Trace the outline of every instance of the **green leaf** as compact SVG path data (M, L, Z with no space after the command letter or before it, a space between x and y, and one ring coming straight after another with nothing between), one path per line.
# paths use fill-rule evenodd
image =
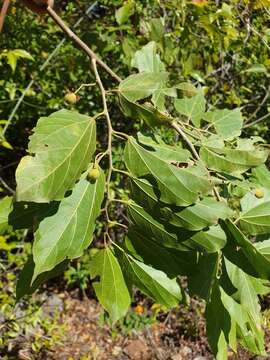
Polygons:
M168 223L162 223L159 218L154 218L141 207L135 204L129 204L128 211L129 218L135 229L137 231L155 242L156 242L165 247L177 249L181 251L187 251L194 250L210 252L215 252L224 247L226 243L226 236L223 230L218 226L213 226L205 231L197 232L192 232L182 228L178 228L173 226Z
M249 68L245 70L241 71L242 73L246 72L247 73L263 73L267 74L267 68L262 64L255 64L253 65Z
M188 150L184 149L179 145L168 145L165 143L160 139L155 138L148 136L143 135L142 133L137 133L139 143L148 147L152 150L154 150L154 154L160 158L161 159L170 162L182 162L186 163L190 160L191 156L190 152Z
M255 244L256 249L258 249L260 253L264 255L269 261L270 263L270 239L268 240L267 240L255 243L254 246Z
M231 321L236 323L237 327L237 332L240 338L242 343L246 348L255 353L261 355L265 355L264 344L264 334L260 323L256 322L248 311L246 311L245 307L240 304L234 300L231 296L227 295L224 290L220 287L221 293L221 300L224 306L230 315Z
M140 50L136 52L132 61L132 66L138 69L139 72L152 73L158 73L163 72L165 71L165 67L156 51L156 43L153 41L151 41Z
M24 157L21 161L16 171L17 189L17 201L49 202L52 200L61 200L64 196L67 190L71 189L81 174L87 167L95 150L96 144L96 128L94 119L68 110L61 110L39 120L34 133L30 138L29 149L30 155Z
M121 269L117 260L109 248L106 248L98 251L89 264L91 277L92 279L99 278L93 284L98 300L108 312L113 322L116 321L125 315L130 305L130 296Z
M232 211L224 201L218 201L213 198L207 197L202 200L192 205L185 208L181 211L177 211L173 212L170 222L172 225L183 227L189 230L196 231L200 230L208 226L212 225L217 224L219 219L223 219L224 220L232 215Z
M124 267L123 267L125 276L127 276L131 282L143 292L153 298L156 302L165 306L169 308L176 306L182 298L182 294L179 286L176 279L171 279L163 272L145 264L135 259L128 255L124 255Z
M137 232L134 228L131 227L125 240L126 249L130 254L138 260L144 262L144 263L164 272L171 278L173 278L179 275L186 275L192 272L197 261L197 255L195 251L183 252L177 251L176 249L172 249L164 247L160 244L154 241L145 234Z
M149 151L137 143L134 138L130 137L126 145L125 152L125 163L132 176L140 178L147 178L150 182L155 184L159 190L159 200L165 203L180 206L186 206L195 202L201 194L205 194L211 189L211 185L208 179L206 170L199 165L192 166L185 168L179 168L166 162L155 155L155 151Z
M149 103L145 103L144 105L139 104L128 101L125 97L120 94L120 96L119 96L121 108L124 114L132 119L137 118L144 121L149 127L159 127L163 125L165 125L172 121L172 118L161 112Z
M270 173L268 169L265 164L264 164L252 169L252 175L253 179L262 186L266 188L270 189Z
M264 197L259 199L252 193L248 192L241 201L242 209L244 210L240 215L239 219L240 227L245 231L252 235L263 234L270 233L270 191L265 190L261 190L264 192ZM245 207L243 209L243 204Z
M197 263L193 265L193 269L192 273L188 277L188 286L191 296L197 295L206 300L208 300L213 284L215 280L219 264L219 256L217 252L212 254L199 254Z
M208 168L217 171L225 172L226 173L237 176L246 171L250 168L260 165L265 162L268 156L268 150L267 150L260 146L255 145L256 139L251 138L247 139L241 139L241 138L237 140L237 146L234 148L226 146L223 141L215 136L213 136L208 139L202 143L202 146L200 150L200 157L205 163Z
M159 43L161 43L165 32L164 19L160 17L161 18L154 18L150 20L150 38Z
M186 251L190 250L188 246L182 245L182 241L191 236L191 233L187 231L182 233L180 239L175 232L175 228L170 227L166 226L155 219L149 214L141 207L133 203L128 206L128 212L129 218L132 224L136 227L137 231L147 237L151 240L165 247L176 249L182 251Z
M18 58L25 58L30 60L34 60L32 56L26 51L21 49L17 49L13 50L9 50L11 51L4 52L2 56L5 56L7 59L7 61L11 68L13 72L15 71L17 66L17 62Z
M8 221L11 226L15 229L24 229L31 228L36 226L45 218L53 215L58 211L59 202L52 202L48 204L36 203L16 202L13 204L13 208L9 215Z
M10 212L12 208L12 197L10 197L6 196L0 200L0 234L1 234L6 230L8 229L8 217Z
M75 186L71 195L63 199L60 204L56 214L44 219L40 224L38 229L35 234L35 240L33 246L33 254L35 265L35 270L33 280L41 273L52 270L58 264L67 259L73 259L82 255L84 249L85 249L91 244L96 219L99 214L102 201L104 195L105 177L102 171L100 177L93 183L87 180L83 177Z
M200 122L203 117L205 111L206 103L202 90L198 94L190 98L186 97L182 99L176 99L174 103L175 107L176 110L181 114L186 116L196 127L200 127Z
M194 235L191 237L190 241L186 241L183 243L187 245L191 248L201 251L205 251L209 253L214 253L218 251L223 248L226 244L226 235L225 233L219 225L215 225L217 226L212 226L207 230L198 232Z
M211 123L212 123L217 133L222 139L229 140L234 138L240 136L243 123L243 120L240 109L228 110L229 109L220 110L216 109L218 110L210 111L204 114L203 119Z
M26 295L31 295L37 290L40 285L50 279L58 276L64 272L69 262L68 260L64 260L63 262L59 264L53 269L47 272L40 274L35 281L31 285L32 278L34 273L34 269L35 265L32 256L30 256L19 276L16 286L16 300L17 302Z
M270 263L268 258L263 253L258 250L254 244L250 242L231 220L225 220L224 225L224 229L227 235L227 245L224 250L226 257L233 263L247 273L252 276L270 280Z
M227 272L230 279L234 287L239 291L233 296L236 301L240 302L242 307L249 313L255 323L260 327L262 322L262 318L260 312L260 308L258 296L256 291L254 287L254 280L256 281L257 279L252 278L238 267L233 264L229 260L225 259L225 263Z
M232 211L228 206L225 201L217 201L213 198L207 197L200 201L187 207L182 208L176 207L168 207L168 205L159 201L158 196L158 188L144 179L130 178L131 186L131 196L134 201L145 208L149 212L157 217L162 221L167 222L177 227L185 228L185 229L193 231L198 231L211 225L217 224L219 219L223 219L224 220L232 215Z
M206 310L206 327L208 340L212 350L217 360L227 360L228 356L227 351L227 343L231 343L230 344L233 350L236 350L236 329L235 322L231 320L229 313L222 303L220 289L216 281L213 287L210 298L207 303Z
M143 73L131 75L121 82L119 86L119 91L127 100L131 102L135 102L139 100L147 98L155 93L155 91L159 90L163 88L166 89L164 84L167 80L168 74L164 72L158 73Z
M132 14L133 14L134 6L132 2L127 2L127 3L123 5L123 6L116 10L115 15L116 20L118 24L118 25L122 25L127 22L127 21Z
M17 57L13 52L9 52L4 56L6 56L8 65L10 66L13 72L16 70L17 64Z
M159 55L157 53L156 47L156 43L152 41L146 45L140 50L136 52L132 60L131 65L139 70L140 73L149 73L156 74L157 78L159 78L160 74L165 74L165 67L161 60ZM165 103L165 96L171 96L175 97L176 93L174 89L167 88L162 85L158 89L154 91L152 97L152 101L155 107L160 110L166 112Z

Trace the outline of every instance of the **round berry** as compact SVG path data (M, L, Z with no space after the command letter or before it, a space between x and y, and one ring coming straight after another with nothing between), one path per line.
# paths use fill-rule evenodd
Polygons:
M93 168L89 170L88 175L88 179L91 181L95 181L99 178L100 174L100 172L98 168Z
M262 189L258 188L255 190L255 196L258 198L263 198L264 196L264 191Z
M71 104L75 104L77 102L77 98L76 94L72 92L68 92L65 96L65 101Z

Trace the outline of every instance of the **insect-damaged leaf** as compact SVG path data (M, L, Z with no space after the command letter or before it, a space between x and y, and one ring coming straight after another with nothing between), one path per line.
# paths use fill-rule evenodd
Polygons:
M68 110L62 110L52 114L48 117L40 118L34 131L34 134L30 137L30 141L28 149L30 155L25 156L21 161L16 172L17 190L16 201L50 202L52 200L61 200L64 196L67 190L71 189L81 174L87 167L96 148L96 127L94 119Z
M269 151L262 147L256 144L256 139L246 139L238 138L236 147L230 146L225 146L224 141L216 136L213 136L202 142L200 153L201 158L205 163L208 168L214 170L231 174L232 175L239 175L251 168L260 165L266 161Z
M126 314L130 304L130 296L119 264L117 259L109 248L106 248L97 252L89 264L92 279L98 278L98 280L93 283L94 288L99 301L108 312L113 322L115 322Z
M157 187L160 193L159 198L160 201L174 205L183 206L189 205L195 202L201 194L207 193L211 189L211 185L208 179L206 170L202 167L198 165L192 166L185 168L179 168L163 160L156 155L154 151L147 150L136 142L135 138L129 138L125 150L125 164L132 175L139 178L145 178Z
M33 254L35 265L33 280L40 274L44 272L52 269L58 264L66 259L72 259L81 256L84 250L88 247L91 242L97 216L99 215L100 209L104 194L105 178L101 171L100 177L93 183L85 179L85 175L75 186L71 195L63 199L60 204L57 213L41 221L38 229L35 234L35 238L33 248Z

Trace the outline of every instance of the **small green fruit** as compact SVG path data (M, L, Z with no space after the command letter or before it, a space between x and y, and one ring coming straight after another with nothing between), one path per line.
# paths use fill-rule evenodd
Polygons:
M258 198L263 198L264 196L264 191L261 189L257 188L255 191L255 196Z
M92 181L96 181L99 177L100 176L100 172L98 168L94 168L90 169L87 176L88 180Z
M71 104L75 104L77 102L77 98L76 94L72 92L68 92L65 96L65 101Z

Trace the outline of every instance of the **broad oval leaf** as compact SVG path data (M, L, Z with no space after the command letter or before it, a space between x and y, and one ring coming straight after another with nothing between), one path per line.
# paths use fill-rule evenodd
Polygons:
M15 229L21 229L34 228L46 217L54 215L58 211L59 202L54 201L50 203L37 203L17 202L13 203L13 207L11 212L10 212L8 220L10 225Z
M150 149L154 150L154 154L160 158L161 159L168 162L173 162L188 163L188 162L191 158L191 153L187 150L178 145L172 146L174 145L168 145L161 140L162 139L157 139L157 137L152 137L143 135L142 133L137 133L139 143L150 148Z
M216 280L213 285L211 293L206 306L206 328L208 340L216 359L221 360L226 360L228 357L228 342L231 348L236 351L237 347L236 334L236 326L235 321L231 318L229 313L224 306L221 300L221 290L218 284Z
M191 250L186 246L181 244L181 240L180 240L175 232L171 232L166 226L155 219L149 214L141 207L136 204L130 204L128 208L128 213L130 221L139 232L153 241L156 242L165 247L176 249L182 251L186 251ZM183 240L184 242L184 237L188 238L192 235L187 230L186 235L182 234Z
M197 262L193 266L193 271L189 274L188 279L188 285L189 291L191 296L196 295L206 300L208 300L211 292L213 283L215 280L217 272L219 265L219 254L216 252L211 254L199 254Z
M266 188L270 189L270 173L268 169L265 164L264 164L252 169L252 176L256 183L258 183L262 186Z
M225 140L229 140L234 138L240 136L243 123L243 119L239 108L232 110L226 109L210 111L204 114L203 118L207 121L211 123L214 127L218 135Z
M218 225L214 226L210 226L209 229L202 231L198 232L190 238L190 240L185 241L184 244L195 250L208 252L209 253L214 253L225 247L227 240L226 235L222 228Z
M164 73L143 73L131 75L121 82L119 86L119 91L127 100L131 102L135 102L139 100L144 99L154 94L158 90L162 89L162 88L166 89L165 83L168 77L168 74L163 72Z
M157 53L156 48L157 47L155 42L151 41L141 49L135 52L134 58L133 58L132 62L132 66L137 68L139 72L156 73L164 72L165 70L164 64L161 62L160 57Z
M270 191L267 189L261 189L263 193L263 198L257 198L254 193L248 192L241 201L241 206L243 211L240 215L239 222L242 229L248 233L252 235L262 234L266 234L270 232Z
M127 235L125 240L125 244L126 248L131 255L138 260L144 262L144 263L164 272L171 278L181 275L187 275L191 273L197 261L197 255L196 251L182 252L178 251L175 249L166 248L159 243L152 240L145 234L137 232L134 228L130 228Z
M192 232L185 229L176 227L168 223L162 223L148 213L141 207L136 204L129 204L128 211L129 218L136 231L165 247L176 249L182 251L188 251L193 250L209 252L209 253L218 251L226 245L226 235L219 225L215 226L212 226L204 231L196 232Z
M52 114L48 117L40 118L34 131L34 135L30 136L29 151L30 155L24 157L21 161L16 172L17 190L16 201L50 202L52 200L61 200L64 196L67 190L71 189L81 174L87 167L96 148L96 127L94 119L68 110L62 110Z
M254 285L256 281L262 281L251 277L238 267L233 264L229 260L225 259L226 270L229 277L234 287L239 291L233 296L235 300L239 301L241 304L250 315L253 319L254 322L258 324L258 329L261 324L262 320L260 312L260 307L259 300L257 295L256 289Z
M91 277L92 279L99 278L99 280L94 282L93 284L98 300L108 312L113 322L117 321L126 314L131 302L129 292L127 287L119 264L117 259L109 248L106 248L97 252L89 264Z
M75 186L71 195L63 199L60 204L57 213L41 221L38 229L35 234L35 238L33 246L33 256L35 264L34 276L32 281L34 281L38 275L46 271L49 271L65 259L72 259L81 256L84 250L90 245L95 225L95 221L99 213L104 194L105 177L102 171L100 177L93 183L85 179L85 175Z
M240 336L245 347L251 351L258 354L265 355L264 342L264 333L261 324L253 318L252 312L246 310L246 307L236 301L230 296L220 287L221 295L221 299L224 306L228 312L231 318L231 321L237 323L237 331Z
M231 216L233 212L224 201L218 201L213 198L207 197L192 205L185 208L181 211L177 211L173 212L170 222L172 225L183 227L189 230L196 231L200 230L208 226L212 225L217 224L219 219L225 220Z
M139 178L147 178L151 183L155 184L159 191L159 200L172 205L183 206L187 206L193 204L198 199L200 195L209 192L212 186L208 179L207 171L201 166L197 165L184 168L179 168L163 160L156 156L154 151L147 150L136 142L135 138L129 138L125 150L125 164L132 175Z
M194 96L190 98L186 97L182 99L175 99L174 105L176 110L181 114L187 117L187 119L192 121L193 124L197 127L199 127L204 114L206 105L206 101L205 99L202 91L198 91L200 92Z
M39 275L32 284L32 279L34 272L35 265L32 256L30 256L27 261L19 275L18 280L16 286L16 302L26 295L31 295L37 290L40 285L48 280L58 276L63 273L66 269L68 265L69 261L65 260L59 264L51 270L43 273Z
M182 295L180 287L178 284L176 279L171 279L163 272L143 263L135 259L129 255L124 255L124 263L123 267L125 275L131 282L143 292L153 298L156 302L165 306L169 308L176 306L180 301L182 299Z
M262 252L247 238L244 235L238 227L230 220L225 220L223 223L225 231L227 235L227 245L224 249L225 256L233 263L247 273L252 276L270 280L270 262L268 257Z
M238 176L250 168L263 164L266 160L270 152L262 147L254 145L255 139L238 139L236 148L226 146L222 140L215 137L215 136L203 142L200 151L200 155L201 159L205 162L206 166L210 169L227 173Z
M162 125L166 125L167 123L172 121L171 117L161 112L149 103L146 103L142 105L141 104L128 101L124 96L120 94L120 96L119 96L121 108L124 114L129 117L134 118L132 119L137 118L144 121L149 127L159 127Z
M167 222L175 226L187 229L193 231L198 231L211 225L217 224L219 219L225 219L230 217L233 213L226 203L225 201L218 201L211 197L207 197L187 207L182 208L176 207L170 207L166 204L161 203L158 199L158 189L146 180L145 179L131 178L131 196L134 201L145 208L147 211L156 216L162 221Z

